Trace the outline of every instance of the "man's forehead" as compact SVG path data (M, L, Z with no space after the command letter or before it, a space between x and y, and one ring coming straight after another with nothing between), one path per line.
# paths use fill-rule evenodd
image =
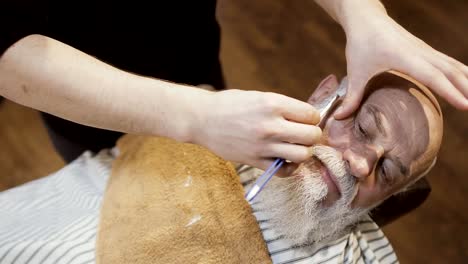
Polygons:
M374 89L362 106L364 109L374 109L371 111L364 111L368 113L379 117L376 122L381 124L386 132L386 140L392 143L399 160L402 164L409 167L428 149L430 142L430 131L428 123L428 119L422 103L411 90L415 88L399 87L385 86L377 89Z
M373 89L369 94L367 99L363 101L363 105L369 101L376 100L380 100L381 103L393 103L391 104L397 103L403 110L407 110L408 106L406 105L409 103L417 103L422 104L409 90L412 88L391 86L384 86L377 89ZM393 101L385 100L389 98L394 99Z

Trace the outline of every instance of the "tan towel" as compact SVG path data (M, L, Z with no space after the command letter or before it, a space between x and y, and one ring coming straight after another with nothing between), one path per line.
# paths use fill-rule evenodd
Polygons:
M118 143L120 154L114 164L103 202L98 233L96 259L99 264L138 263L258 263L272 263L258 225L248 204L243 197L243 188L233 166L200 146L184 144L165 138L134 136L125 135Z

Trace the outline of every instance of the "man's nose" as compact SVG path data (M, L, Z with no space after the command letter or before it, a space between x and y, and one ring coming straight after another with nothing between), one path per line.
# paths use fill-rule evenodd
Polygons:
M378 161L384 153L384 149L380 146L366 146L365 148L357 150L351 148L344 150L343 157L349 164L350 173L357 178L361 179L366 177L370 175L376 166Z

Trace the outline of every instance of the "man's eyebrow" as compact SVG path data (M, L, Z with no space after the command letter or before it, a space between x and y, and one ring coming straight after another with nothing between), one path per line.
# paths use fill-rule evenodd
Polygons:
M387 135L382 123L381 114L381 113L375 106L369 105L367 108L369 113L371 113L374 119L374 121L376 125L379 132L385 136Z
M400 158L396 157L392 157L394 158L392 159L395 164L399 169L402 175L407 176L407 175L409 171L408 167L407 167L402 163Z

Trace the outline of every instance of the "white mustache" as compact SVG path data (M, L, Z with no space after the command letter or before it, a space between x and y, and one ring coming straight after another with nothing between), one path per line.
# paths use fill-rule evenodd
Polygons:
M303 164L293 173L293 177L279 178L274 178L271 185L266 188L264 194L260 196L261 209L268 213L273 228L295 244L313 243L324 241L331 241L343 235L346 228L357 221L369 211L365 208L351 208L351 204L358 192L358 182L349 172L347 162L343 160L341 153L330 147L322 145L316 145L312 147L314 158ZM327 184L322 178L320 166L325 166L334 176L337 187L341 193L340 198L330 206L323 206L322 201L327 198L328 191Z
M334 175L336 180L337 186L342 195L341 199L351 202L355 194L356 186L356 180L354 176L349 172L348 167L342 157L341 153L330 147L323 145L316 145L312 147L313 155L318 159L326 166L330 173Z

